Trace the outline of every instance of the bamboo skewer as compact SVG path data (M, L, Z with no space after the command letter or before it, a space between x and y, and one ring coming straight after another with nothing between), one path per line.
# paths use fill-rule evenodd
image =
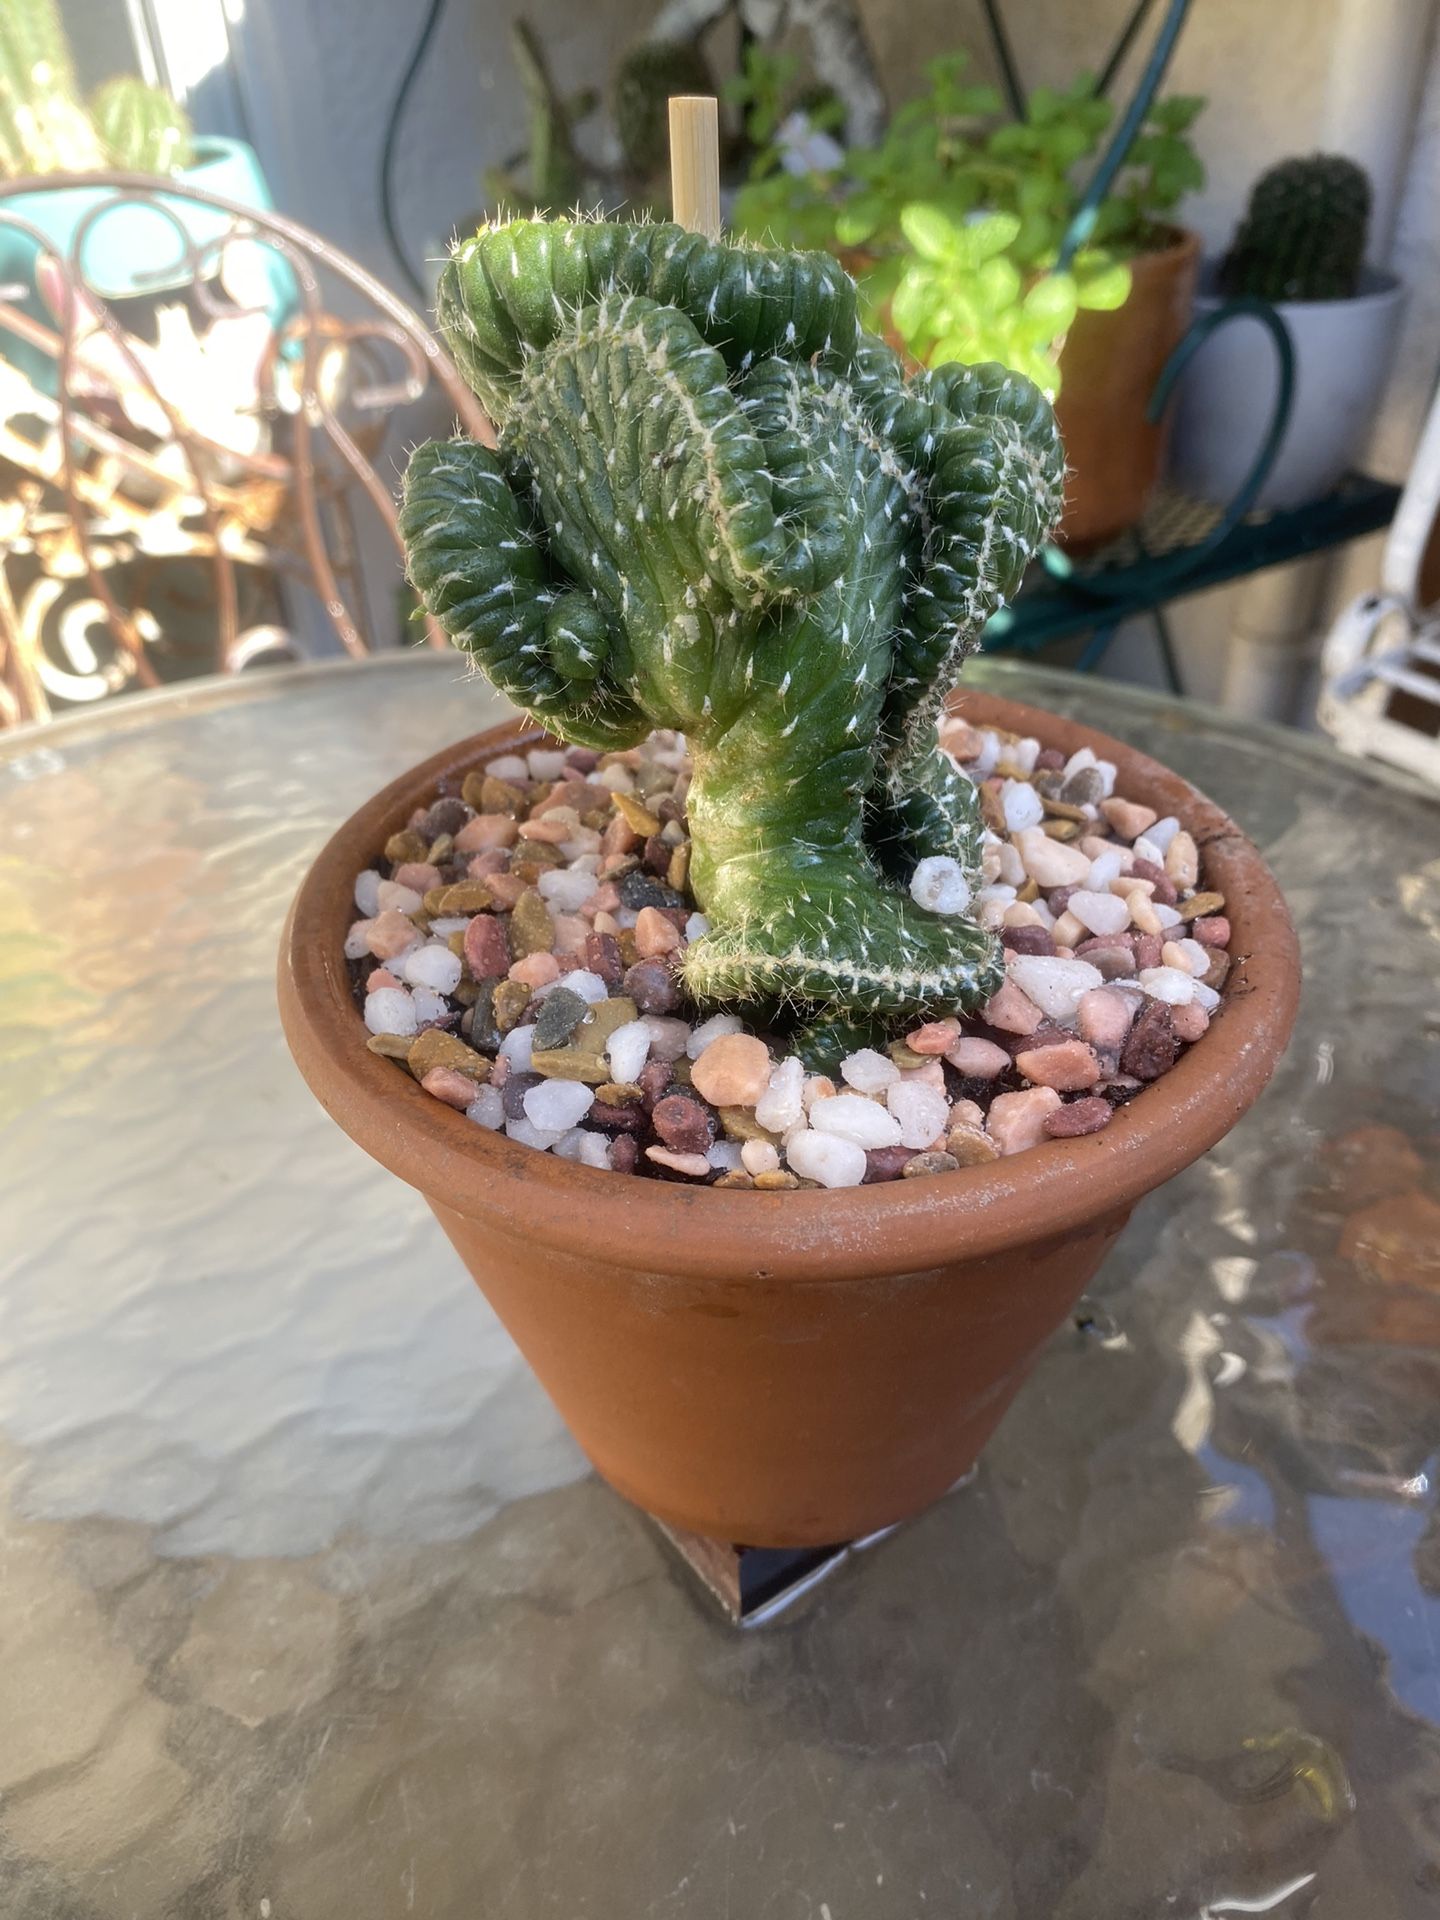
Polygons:
M669 119L673 218L679 224L715 241L720 235L718 104L714 96L673 96L669 101Z

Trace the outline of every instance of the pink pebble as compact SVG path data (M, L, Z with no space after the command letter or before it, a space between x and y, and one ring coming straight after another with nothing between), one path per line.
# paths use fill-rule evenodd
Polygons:
M560 978L560 967L552 952L536 952L514 962L509 969L509 977L533 988L539 988L553 983Z
M1080 1040L1071 1040L1017 1053L1015 1064L1022 1075L1034 1084L1064 1092L1082 1091L1097 1084L1101 1076L1099 1062L1093 1049Z
M1032 1034L1041 1024L1043 1017L1040 1010L1014 982L1007 979L983 1009L983 1019L997 1030L1024 1035Z
M373 970L366 979L365 988L367 994L385 988L400 988L404 984L386 968L382 967Z
M617 812L604 829L601 839L601 847L604 854L613 858L623 856L631 852L641 844L640 837L621 814Z
M945 1088L944 1072L941 1060L937 1058L929 1058L920 1067L903 1070L900 1078L904 1083L932 1086L943 1092Z
M678 948L681 943L681 935L666 915L653 907L647 906L639 910L634 931L637 954L643 958L657 958Z
M393 908L388 909L371 922L368 935L368 943L371 954L382 961L397 958L422 942L422 935L406 915Z
M946 1055L959 1037L960 1031L958 1020L947 1019L942 1021L926 1023L906 1036L905 1043L912 1052L922 1055Z
M455 837L455 847L458 853L467 854L513 847L518 836L519 828L517 821L509 815L480 814L465 824Z
M395 883L412 889L422 895L440 883L440 873L438 868L431 864L422 862L409 862L398 867L392 876Z
M1171 1027L1176 1036L1186 1043L1192 1043L1202 1037L1209 1025L1209 1015L1199 1002L1193 1001L1171 1007Z
M647 1158L656 1163L691 1177L702 1178L710 1174L711 1166L706 1156L698 1154L676 1153L662 1147L652 1146L646 1149Z
M506 910L512 909L526 890L527 884L518 874L507 872L486 876L486 883L496 903Z
M1003 1155L1020 1152L1038 1144L1045 1136L1046 1117L1061 1106L1060 1094L1048 1086L1033 1086L1022 1091L999 1095L993 1102L986 1119L986 1130Z
M493 915L481 913L469 920L464 936L464 958L474 979L501 978L508 972L511 962L510 948L504 925Z
M955 1101L951 1106L948 1124L949 1128L964 1127L983 1130L984 1122L984 1111L977 1102L966 1099Z
M494 874L507 871L509 855L502 849L489 849L473 856L469 861L467 867L467 875L473 879L485 879Z
M557 953L569 954L581 951L592 930L589 922L580 915L561 915L554 916L554 948Z
M990 1079L1002 1073L1010 1063L1010 1057L1004 1049L996 1043L980 1037L961 1036L944 1056L958 1072L967 1077Z
M621 903L617 887L613 883L601 885L586 904L597 914L603 912L613 915L620 907Z
M1101 987L1092 989L1082 995L1078 1004L1077 1025L1080 1037L1113 1065L1117 1064L1136 1011L1136 1003L1132 995Z
M1047 1116L1045 1123L1045 1133L1048 1138L1076 1138L1102 1131L1110 1122L1114 1110L1109 1102L1098 1096L1091 1096L1064 1105Z
M426 1092L453 1107L463 1110L473 1102L476 1096L476 1082L452 1067L437 1066L424 1075L420 1084Z
M557 845L571 838L574 823L560 819L532 818L523 825L526 839L546 844Z
M1231 927L1227 916L1211 915L1194 921L1191 928L1191 936L1202 945L1217 948L1228 947L1231 937Z

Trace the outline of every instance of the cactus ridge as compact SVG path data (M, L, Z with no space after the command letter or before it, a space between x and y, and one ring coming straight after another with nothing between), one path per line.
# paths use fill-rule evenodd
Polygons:
M1028 383L1000 368L946 369L908 384L896 356L856 330L853 285L829 258L730 248L672 227L514 221L460 245L441 279L441 321L457 358L500 425L496 453L463 439L419 447L407 473L402 519L412 578L430 610L504 692L563 737L601 749L632 745L655 725L683 729L691 746L691 882L712 929L686 949L684 979L699 1000L796 1004L824 1017L906 1015L983 1000L1002 978L998 943L967 917L922 909L907 888L919 859L946 855L979 886L980 825L976 790L937 747L935 722L958 665L1058 514L1064 462L1049 405Z

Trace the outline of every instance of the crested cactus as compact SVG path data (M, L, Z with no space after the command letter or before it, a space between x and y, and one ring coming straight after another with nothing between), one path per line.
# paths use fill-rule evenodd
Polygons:
M441 277L439 318L459 365L501 428L497 453L465 438L420 446L409 464L402 515L411 577L432 613L500 688L566 740L610 750L635 744L654 726L683 729L691 751L692 887L712 926L685 954L685 982L698 1000L798 1004L831 1021L952 1009L987 997L1002 977L997 943L964 911L980 878L977 793L937 747L935 721L961 661L1059 514L1064 460L1049 405L1031 384L999 367L945 367L907 380L894 353L857 328L854 285L829 256L726 246L672 226L515 221L461 243Z
M163 90L127 74L107 81L95 93L90 104L95 127L111 164L124 170L166 175L190 164L193 157L192 126L184 109Z
M1282 162L1265 173L1253 187L1247 211L1221 269L1221 290L1229 296L1249 295L1273 301L1310 301L1348 299L1356 293L1365 252L1371 197L1369 181L1363 169L1344 156L1317 154Z

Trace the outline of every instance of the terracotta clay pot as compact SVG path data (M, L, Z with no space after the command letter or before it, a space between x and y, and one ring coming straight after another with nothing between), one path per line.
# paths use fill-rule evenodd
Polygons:
M479 1129L368 1050L341 952L357 871L438 787L533 735L501 727L440 753L371 799L328 843L300 888L283 937L278 986L285 1033L301 1070L324 1107L376 1159L420 1191L596 1467L622 1494L674 1526L743 1545L816 1545L858 1538L927 1506L965 1474L1008 1406L1041 1348L1087 1284L1138 1199L1209 1149L1258 1097L1289 1035L1298 994L1299 954L1283 901L1259 854L1219 809L1155 762L1070 722L977 692L957 704L969 720L1034 735L1068 753L1086 742L1118 765L1125 795L1186 820L1203 849L1207 883L1225 894L1235 959L1222 1006L1205 1038L1096 1137L1050 1142L993 1167L851 1190L774 1193L702 1189L582 1168Z
M1062 544L1075 550L1101 545L1140 520L1158 478L1165 447L1166 422L1149 423L1145 412L1164 363L1183 337L1190 322L1200 258L1199 236L1178 231L1173 245L1131 257L1132 291L1123 306L1112 311L1081 310L1070 329L1059 359L1061 382L1055 410L1065 444L1068 468L1065 509L1059 535Z

